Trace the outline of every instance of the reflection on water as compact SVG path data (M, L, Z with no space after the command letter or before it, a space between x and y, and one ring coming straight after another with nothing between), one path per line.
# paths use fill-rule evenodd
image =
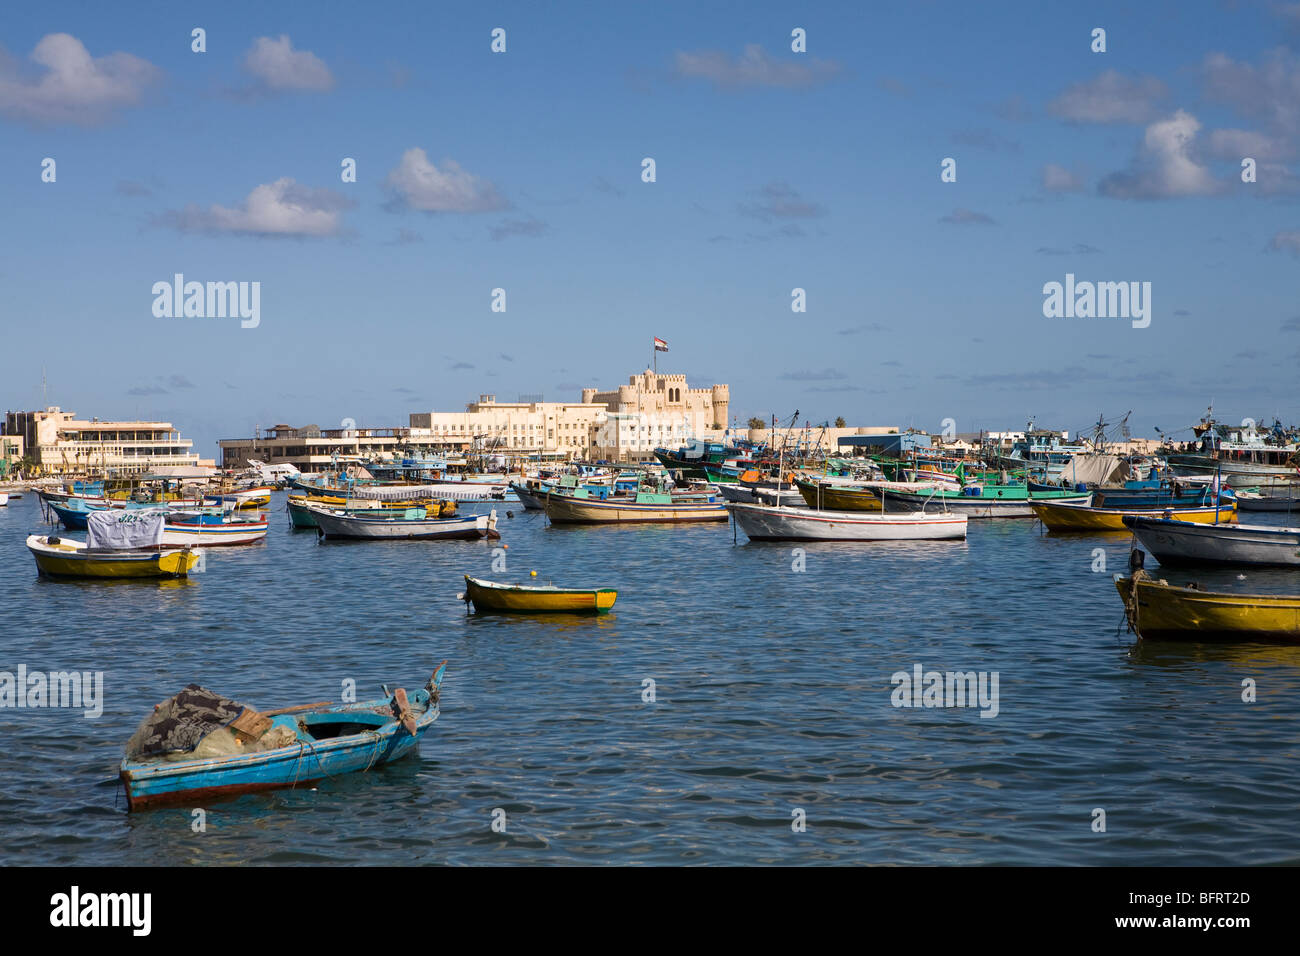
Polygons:
M1295 770L1300 719L1300 649L1257 645L1133 644L1110 574L1127 569L1129 535L1042 535L1034 520L972 520L965 542L753 544L726 523L690 526L549 526L544 516L497 503L502 541L317 543L316 535L274 520L265 545L209 552L206 572L185 582L70 582L39 579L22 538L41 524L34 496L0 509L0 605L6 609L0 668L103 670L104 715L95 721L67 711L0 709L0 805L8 835L0 860L19 859L16 848L40 840L46 864L467 863L940 863L1235 864L1300 860L1300 836L1288 823L1300 798ZM411 759L302 790L240 797L206 806L206 832L193 832L191 807L127 814L116 779L123 744L152 706L193 680L263 710L338 696L346 679L364 696L378 696L381 685L419 687L441 659L449 659L439 719ZM467 614L463 575L528 582L619 589L618 603L608 615ZM919 664L927 670L998 672L999 716L981 719L978 709L893 707L891 675ZM1287 571L1190 573L1206 587L1300 594L1300 575ZM1108 833L1091 832L1092 808L1107 808ZM807 811L807 833L791 832L791 808ZM507 811L507 833L490 830L493 809ZM1256 681L1257 701L1242 701L1243 679ZM508 569L492 568L499 547Z

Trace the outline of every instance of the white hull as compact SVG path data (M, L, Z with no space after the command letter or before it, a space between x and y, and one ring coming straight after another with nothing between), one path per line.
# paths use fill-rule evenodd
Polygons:
M1143 518L1130 525L1139 542L1162 564L1257 565L1300 566L1300 529L1258 525L1224 524L1214 525L1172 520Z
M255 523L235 523L224 525L187 528L169 524L164 526L163 545L170 547L201 547L250 544L264 539L269 528L265 521Z
M734 503L727 506L746 535L755 540L844 540L873 541L965 539L967 531L967 517L963 515L934 515L918 513L884 514L869 512L844 512L778 508Z
M309 508L317 523L318 534L324 538L344 538L374 540L483 538L496 535L496 510L487 515L473 515L453 518L412 520L365 516L314 508Z

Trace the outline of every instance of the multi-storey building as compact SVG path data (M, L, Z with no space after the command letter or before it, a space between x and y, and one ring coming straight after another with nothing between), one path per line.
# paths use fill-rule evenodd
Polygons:
M242 468L251 457L271 464L290 463L304 471L318 471L346 457L385 457L392 453L421 453L453 457L473 450L491 456L560 460L577 458L623 460L649 458L656 446L676 446L693 437L718 438L725 426L730 393L727 385L689 389L684 375L661 375L649 370L629 378L629 384L605 393L588 387L577 402L546 402L539 399L500 403L493 394L482 394L462 412L411 412L408 427L332 429L278 425L253 438L220 440L224 468Z
M140 474L165 466L197 466L201 463L191 440L183 438L170 422L99 420L82 420L56 406L50 406L42 411L5 413L4 434L21 438L28 454L42 474L76 474L92 472L119 474Z

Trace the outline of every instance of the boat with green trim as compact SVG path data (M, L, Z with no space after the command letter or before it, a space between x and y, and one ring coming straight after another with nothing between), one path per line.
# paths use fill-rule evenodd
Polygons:
M1032 491L1025 483L968 485L958 490L936 488L927 490L882 489L880 493L886 510L939 511L946 510L967 515L972 518L1018 517L1034 517L1034 503L1086 503L1091 495L1070 490Z
M608 588L584 589L561 588L551 585L510 585L474 578L465 574L466 590L460 597L468 604L472 604L476 612L557 613L606 613L613 607L617 598L617 590Z

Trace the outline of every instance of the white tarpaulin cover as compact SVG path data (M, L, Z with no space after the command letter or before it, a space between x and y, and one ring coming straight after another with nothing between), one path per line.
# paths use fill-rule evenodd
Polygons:
M154 547L161 545L163 541L166 514L163 510L141 509L112 509L105 511L94 511L87 516L88 548L124 549Z
M1107 455L1076 455L1063 467L1062 476L1071 486L1078 483L1101 484L1119 479L1118 471L1121 463L1118 457Z

